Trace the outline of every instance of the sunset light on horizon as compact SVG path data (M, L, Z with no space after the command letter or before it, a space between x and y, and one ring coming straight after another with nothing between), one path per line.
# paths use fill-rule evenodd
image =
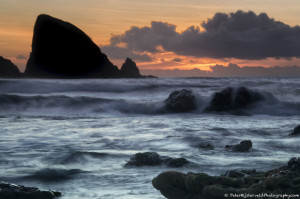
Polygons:
M198 1L194 0L182 1L175 1L167 0L162 2L157 0L151 1L143 1L131 0L127 1L115 0L104 0L72 1L68 0L62 1L41 1L1 0L0 41L0 55L11 60L23 71L30 53L34 25L37 15L44 13L71 23L79 28L92 38L92 39L116 66L120 67L127 57L133 58L141 70L154 70L158 69L169 70L177 69L184 70L200 69L211 71L210 67L216 65L222 65L226 66L231 63L241 66L261 66L265 67L280 66L299 66L300 60L297 55L276 52L264 55L251 57L234 55L244 50L235 49L231 54L229 49L227 54L219 56L221 51L226 52L225 42L209 43L217 40L210 35L220 33L207 31L203 25L210 20L218 20L215 17L217 13L223 13L227 15L235 14L238 21L238 11L251 15L252 11L258 19L264 12L269 18L270 24L274 20L289 26L291 30L297 30L300 19L299 8L300 2L296 0L289 1L289 5L282 1L257 1L239 1L235 0L225 1L216 0L212 1ZM155 28L163 31L163 28L170 29L165 31L172 31L161 34L176 34L173 40L170 35L156 35ZM186 34L194 34L189 37L195 37L194 42L187 41ZM240 35L245 38L248 33L243 30ZM116 39L123 40L114 44L110 43ZM202 40L210 36L205 45ZM233 30L229 35L241 30ZM143 39L142 43L138 40L138 36ZM194 48L186 48L194 44ZM132 37L125 36L128 32ZM279 43L275 48L282 47ZM142 47L147 44L149 49ZM235 46L247 45L242 43ZM256 50L252 49L249 54ZM215 49L221 47L219 51Z

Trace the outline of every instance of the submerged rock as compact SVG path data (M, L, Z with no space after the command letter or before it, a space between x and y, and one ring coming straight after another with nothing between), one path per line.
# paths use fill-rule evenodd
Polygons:
M224 198L225 194L245 194L245 193L258 195L262 193L275 194L299 194L300 186L300 169L291 169L290 164L294 165L295 160L299 161L299 158L294 158L289 161L289 165L276 169L265 172L256 172L256 170L243 171L239 172L243 175L236 175L237 173L225 176L210 176L204 173L190 173L186 174L178 172L163 172L153 179L152 183L154 187L162 193L166 198L171 199L218 199ZM263 197L253 196L253 198L265 198Z
M42 169L30 175L24 177L24 179L28 179L41 181L46 182L52 182L63 181L71 179L76 175L85 172L79 169L59 169L45 168L47 169Z
M173 158L165 156L160 156L158 153L154 152L146 152L142 153L138 153L136 154L132 157L130 159L125 165L125 167L136 166L152 166L165 165L169 167L180 167L190 163L189 161L184 158Z
M10 61L11 60L6 59L1 56L0 57L0 77L3 78L13 78L20 77L21 75L21 74L17 66Z
M300 135L300 125L299 125L295 127L293 131L290 135Z
M178 113L183 112L188 112L196 109L196 98L191 91L184 89L181 90L172 92L169 96L165 101L165 106L167 111L172 112Z
M127 78L142 78L143 76L141 75L139 70L137 66L136 67L136 63L131 60L132 59L127 58L121 67L120 72L121 70L121 76Z
M190 163L187 159L183 158L165 158L164 160L163 158L163 163L167 165L169 167L181 167L189 163Z
M87 157L96 158L102 158L108 156L108 154L104 153L93 152L81 151L77 151L69 155L62 161L60 162L63 164L81 163L84 163L88 161Z
M57 197L61 196L61 194L60 192L50 191L43 191L33 187L26 187L21 185L17 185L11 184L4 182L0 182L0 198L3 199L53 199Z
M120 77L120 70L110 62L106 55L102 53L100 49L91 39L91 38L78 28L70 23L52 17L48 15L43 14L38 16L35 24L32 45L32 51L26 67L25 74L27 77L58 78L83 78L100 77L104 78L113 77Z
M232 151L237 152L248 152L252 147L252 141L250 140L244 140L239 143L241 144L233 145L226 145L225 148L230 149L232 149Z
M130 159L126 164L125 166L152 166L161 165L163 161L161 159L159 155L155 152L146 152L144 153L138 153L136 154L132 157Z
M208 143L201 143L196 146L196 147L200 149L207 150L214 150L214 146L212 144Z
M264 100L265 96L261 93L254 91L251 90L245 87L239 87L237 88L229 87L217 93L216 92L212 99L209 106L208 105L207 111L225 111L242 108L255 102Z

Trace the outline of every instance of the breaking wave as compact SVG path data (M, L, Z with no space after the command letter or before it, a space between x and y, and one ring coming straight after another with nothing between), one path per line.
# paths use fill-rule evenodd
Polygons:
M0 94L0 115L7 114L29 114L34 113L40 115L66 115L71 114L82 115L93 114L100 115L104 113L141 114L166 114L164 99L153 101L142 101L134 99L113 99L93 97L81 96L51 95L47 96L43 95L26 96L13 94ZM256 102L242 108L235 110L231 110L220 112L208 112L204 110L210 103L213 96L207 97L196 95L197 103L197 110L191 111L192 113L209 114L223 114L246 115L255 115L259 114L279 116L300 115L300 102L288 102L277 100L271 95L261 94L265 96L264 100Z

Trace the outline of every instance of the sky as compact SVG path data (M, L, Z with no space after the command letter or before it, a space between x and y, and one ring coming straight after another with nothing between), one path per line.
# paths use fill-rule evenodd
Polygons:
M34 25L36 18L39 14L47 14L71 23L78 27L91 37L92 39L110 59L114 64L120 67L127 57L131 57L142 71L149 72L170 70L177 72L188 70L192 73L196 71L212 72L218 66L231 70L230 66L237 66L236 69L246 67L268 67L273 68L277 66L286 67L288 71L294 66L300 66L300 16L300 0L188 0L73 0L0 0L0 56L12 60L23 72L30 53Z

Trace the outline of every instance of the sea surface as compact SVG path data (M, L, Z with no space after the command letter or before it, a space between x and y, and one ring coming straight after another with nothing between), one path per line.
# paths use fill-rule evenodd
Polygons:
M300 78L179 78L167 79L88 79L82 80L10 79L0 79L0 180L30 186L59 191L64 195L60 199L160 199L164 197L151 185L151 180L163 171L173 170L183 172L203 172L213 175L220 175L231 169L255 169L263 171L284 165L291 157L300 156L300 137L289 136L295 126L300 125ZM272 94L276 98L254 104L237 113L208 113L204 111L214 94L229 86L235 87L244 86L255 91ZM174 157L183 157L193 163L180 168L169 168L165 166L145 167L123 167L136 152L156 152L160 155ZM164 101L173 90L190 89L196 96L198 109L189 113L165 113L164 108ZM252 140L253 148L247 153L233 152L225 149L226 144L237 144L242 140ZM206 150L196 146L208 143L214 145L214 150Z

